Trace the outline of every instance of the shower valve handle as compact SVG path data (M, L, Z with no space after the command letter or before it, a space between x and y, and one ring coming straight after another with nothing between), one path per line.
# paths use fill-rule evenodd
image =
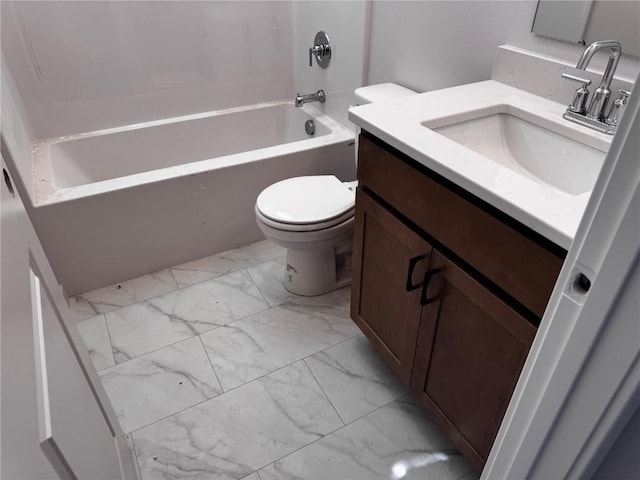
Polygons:
M328 37L324 31L319 31L315 36L313 46L309 50L309 67L313 67L313 57L315 56L318 65L322 68L327 68L330 62L332 54L332 48Z
M320 44L313 47L309 48L309 67L313 67L313 56L315 55L318 61L326 57L331 58L331 46L327 44Z

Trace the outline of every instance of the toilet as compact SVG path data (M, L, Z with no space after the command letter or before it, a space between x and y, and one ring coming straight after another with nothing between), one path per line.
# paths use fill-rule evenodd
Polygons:
M257 224L267 239L287 250L283 281L284 288L295 294L309 296L321 295L350 284L351 278L351 256L355 201L355 192L357 181L343 182L333 175L315 175L285 179L269 186L259 194L255 206ZM417 92L392 83L386 83L359 88L355 90L356 103L360 105L412 95Z

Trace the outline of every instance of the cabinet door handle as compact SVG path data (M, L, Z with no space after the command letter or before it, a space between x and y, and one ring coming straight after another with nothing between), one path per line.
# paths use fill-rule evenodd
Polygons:
M431 280L435 275L440 273L444 271L444 267L440 267L432 270L430 270L426 273L423 281L420 302L422 306L429 304L438 299L440 295L440 292L433 296L434 297L427 298L427 292L429 284Z
M416 266L420 261L425 259L427 255L419 255L410 259L409 264L406 283L406 291L409 292L418 289L423 283L419 283L414 285L412 281L413 274Z

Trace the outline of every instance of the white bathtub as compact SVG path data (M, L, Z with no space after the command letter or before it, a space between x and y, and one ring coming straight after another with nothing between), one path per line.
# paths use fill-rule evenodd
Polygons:
M258 240L263 237L255 224L254 202L260 191L273 182L292 176L312 174L334 174L345 181L355 178L353 133L310 105L297 110L290 101L262 104L40 141L33 147L34 193L33 218L53 266L68 294L76 294ZM316 132L312 137L305 133L304 122L311 119L315 122Z

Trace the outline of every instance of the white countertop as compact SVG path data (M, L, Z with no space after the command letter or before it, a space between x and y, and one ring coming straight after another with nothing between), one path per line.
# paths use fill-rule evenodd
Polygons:
M612 137L562 119L567 106L495 81L482 82L414 95L398 99L349 108L349 120L415 160L507 214L563 248L568 249L572 241L590 196L591 192L575 195L568 194L542 182L523 176L425 127L422 122L436 127L440 121L455 115L458 122L477 117L477 110L490 109L492 114L517 109L523 118L536 124L535 118L544 118L547 127L560 134L579 141L604 152L608 150Z

